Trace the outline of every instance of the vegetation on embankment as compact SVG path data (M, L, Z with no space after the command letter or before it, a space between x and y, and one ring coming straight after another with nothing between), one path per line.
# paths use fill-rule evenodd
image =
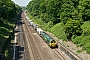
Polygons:
M30 15L33 17L29 17L34 21L36 22L34 23L38 23L41 28L50 32L51 32L60 39L67 40L69 40L73 42L84 49L82 50L86 50L87 53L90 53L90 42L89 44L90 40L89 38L90 34L90 30L89 32L90 28L89 30L90 23L88 23L90 20L90 0L76 0L78 1L74 0L38 0L40 1L36 0L32 0L32 2L31 0L27 6L27 9L29 13L28 15Z
M90 55L90 21L88 21L84 22L84 23L81 27L83 30L83 32L81 36L74 37L72 40L75 44L78 44L76 45L82 47L82 50L86 50L88 54L89 53Z
M63 41L67 40L66 33L65 35L64 25L61 23L59 23L50 28L48 24L49 23L42 22L41 19L36 16L34 17L31 16L29 12L27 12L27 16L32 20L35 21L33 22L39 25L39 27L40 27L46 31L48 31L54 34L54 36L55 36L60 39L65 40ZM83 30L83 32L81 36L78 36L72 37L72 42L76 44L78 44L76 45L83 48L82 51L85 51L86 49L87 53L89 53L90 55L90 42L89 44L90 40L90 21L86 21L86 23L85 21L81 27Z
M11 41L14 37L14 31L13 31L18 17L18 14L20 14L21 8L20 6L16 5L13 1L9 0L0 0L0 55L1 53L5 54L6 59L8 60L12 60L12 56L14 56L12 54L14 53L10 52L14 50L13 49L12 50L13 46L11 46Z

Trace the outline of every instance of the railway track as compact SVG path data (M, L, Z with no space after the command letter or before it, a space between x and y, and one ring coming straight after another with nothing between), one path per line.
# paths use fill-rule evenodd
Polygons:
M52 59L53 60L50 54L49 53L51 52L47 52L48 49L43 48L44 46L44 44L45 43L39 35L33 30L33 28L27 25L28 23L26 19L25 23L26 23L25 27L26 25L25 29L28 29L26 30L27 32L28 37L29 35L29 40L28 41L31 48L30 51L31 49L32 53L33 58L32 56L33 59L31 60L51 60ZM47 46L49 49L48 45ZM41 42L42 40L42 44ZM36 35L37 35L37 36L36 37ZM38 40L38 38L39 38L39 39ZM43 43L43 42L44 42L44 43Z
M21 25L23 26L18 28L23 30L22 31L22 32L19 33L22 34L18 36L20 37L19 40L20 46L25 47L22 49L24 49L21 55L22 56L21 59L17 59L20 60L66 60L64 57L66 57L63 53L63 57L62 55L61 57L62 53L58 52L61 50L55 49L51 49L44 41L35 31L31 26L28 26L28 21L27 21L25 16L23 12L22 14L22 21L20 22L25 23ZM66 59L68 60L70 59Z
M27 20L25 21L26 25L25 26L28 26L24 28L27 29L26 31L29 31L27 33L28 36L29 36L29 39L28 41L31 48L30 50L32 51L33 60L51 60L52 59L53 60L52 58L54 57L51 57L50 52L48 50L50 50L50 49L47 49L45 48L45 44L44 44L45 42L42 40L42 38L33 30L33 28L27 25L28 24ZM49 48L48 45L47 46ZM36 36L36 35L38 35ZM30 34L29 34L30 33ZM30 37L31 36L31 37ZM54 59L55 60L55 59Z
M18 36L18 43L17 48L18 56L18 60L24 60L25 59L24 52L24 40L25 38L23 36L23 29L22 31L23 28L22 27L21 20L19 20L19 26L18 31L19 29Z
M53 51L58 58L60 60L66 60L70 58L65 57L65 56L61 51L60 53L59 49L53 49Z
M17 26L18 24L17 28L18 26L18 32L16 33L18 34L17 37L16 41L17 39L16 43L17 41L16 50L16 56L15 60L30 60L29 57L30 56L28 52L26 40L23 29L23 28L22 24L23 26L22 22L22 18L20 17L17 23L18 23ZM22 17L22 14L21 15Z
M49 58L46 58L47 55L49 54L46 54L47 53L47 51L43 50L43 48L41 48L41 44L39 43L39 39L37 39L37 37L33 37L35 33L34 33L34 31L32 27L29 27L27 25L28 22L27 21L24 22L27 24L25 26L27 26L25 29L28 29L26 31L29 31L27 33L29 37L29 40L28 41L29 41L29 44L31 48L31 50L33 55L33 60L50 60ZM45 54L44 52L46 52ZM30 36L32 36L30 37ZM38 36L38 37L40 37ZM29 33L30 33L30 34ZM44 51L44 52L43 52Z
M22 19L21 17L20 20L18 22L18 30L19 30L18 34L18 38L17 41L18 39L18 44L16 49L17 51L17 56L16 60L70 60L70 58L66 55L63 53L62 52L60 49L61 48L51 49L47 44L37 33L31 26L28 26L28 22L29 23L26 19L25 14L24 16L24 11L21 15Z
M25 28L27 36L27 37L29 40L28 41L31 48L32 56L32 60L42 60L42 59L39 55L41 54L37 51L39 51L36 44L32 35L32 31L30 31L30 30L27 25L28 24L25 24ZM26 21L23 22L28 23ZM24 17L24 19L25 19L25 18Z

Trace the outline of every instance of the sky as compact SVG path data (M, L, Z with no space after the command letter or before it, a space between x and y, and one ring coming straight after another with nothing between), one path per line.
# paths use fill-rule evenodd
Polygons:
M28 5L28 3L32 0L11 0L15 2L14 3L19 5L20 6L24 6Z

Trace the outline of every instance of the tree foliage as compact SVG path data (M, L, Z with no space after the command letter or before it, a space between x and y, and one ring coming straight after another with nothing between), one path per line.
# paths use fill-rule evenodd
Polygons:
M0 0L0 20L5 19L10 19L15 18L17 13L15 13L21 9L19 8L21 7L17 7L13 1L9 0ZM18 10L18 9L19 9L19 10Z
M82 13L82 17L84 21L86 21L90 20L89 16L90 18L90 0L80 0L79 3L78 7L77 5L78 12Z
M49 0L50 1L46 0L42 0L36 1L38 0L32 0L32 2L31 0L27 6L28 11L32 13L31 14L34 16L38 16L37 15L42 18L43 21L43 17L41 17L45 15L46 16L47 15L49 17L46 17L46 21L47 19L46 23L47 22L51 21L55 24L59 22L60 22L59 15L59 13L58 13L60 9L59 6L60 8L61 2L58 0L51 0L53 1Z
M72 1L67 1L63 2L63 4L61 6L60 19L60 20L65 24L70 17L70 16L74 11L75 9L73 5L74 5Z
M66 39L66 37L71 40L76 44L80 46L82 46L83 49L88 51L86 52L90 54L90 30L89 25L90 27L90 0L32 0L32 2L31 0L27 6L28 11L33 17L38 16L38 18L40 18L42 22L47 24L49 27L50 29L51 27L51 32L56 36L61 39ZM62 25L60 24L57 23L62 23ZM85 22L87 23L84 23Z
M50 21L51 22L54 24L56 24L60 22L63 22L65 29L65 33L67 36L67 37L71 38L73 35L78 36L80 36L82 34L83 30L82 31L81 26L83 21L87 21L90 20L89 16L90 18L90 0L32 0L32 2L31 0L27 6L28 11L30 12L32 16L37 16L42 19L42 21L46 22L47 24L49 22L51 25Z
M13 60L12 57L13 56L11 52L12 52L12 49L10 48L10 46L7 46L9 44L10 45L10 43L9 43L11 41L11 38L13 38L14 36L11 37L11 35L13 35L14 32L13 32L13 28L14 28L16 22L18 17L17 16L20 12L21 8L20 8L21 7L15 4L14 2L10 0L0 0L0 46L2 48L2 53L5 54L5 58L6 58L6 60ZM11 33L12 32L12 33ZM9 48L9 49L8 48ZM10 49L10 50L9 49Z
M81 25L79 20L75 20L69 19L65 25L65 33L67 34L67 38L70 39L72 39L70 38L74 35L80 36L82 32L82 28L81 30L80 25Z

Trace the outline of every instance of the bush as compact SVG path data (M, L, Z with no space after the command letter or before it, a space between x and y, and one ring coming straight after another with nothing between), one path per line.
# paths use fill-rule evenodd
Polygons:
M10 55L8 50L5 51L5 56L7 60L10 58Z
M90 54L90 46L87 50L87 53Z
M83 30L82 36L83 34L83 36L87 36L90 35L90 21L86 21L88 22L84 22L84 23L81 27Z
M72 40L74 43L81 47L83 48L81 49L88 51L86 52L90 54L90 35L88 36L79 36Z
M83 45L83 50L86 50L87 53L90 54L90 43L85 43L84 47ZM90 42L89 40L88 42Z
M48 23L49 28L53 27L53 23L54 22L50 21Z
M66 40L66 35L64 31L64 27L62 23L59 23L55 25L51 28L51 31L54 35L60 39Z
M87 51L88 54L90 54L90 21L86 21L88 22L84 22L84 23L81 27L83 30L83 32L81 36L78 36L71 40L74 42L74 43L81 47L82 47L82 49Z
M78 37L72 40L75 44L79 44L81 41L82 37L80 36L78 36Z

